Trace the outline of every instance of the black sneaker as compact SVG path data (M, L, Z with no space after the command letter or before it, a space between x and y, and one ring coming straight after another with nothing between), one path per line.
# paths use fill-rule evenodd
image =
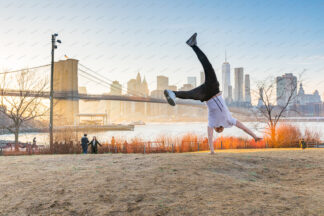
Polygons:
M174 92L170 90L164 90L164 94L166 98L168 103L173 106L177 105L176 104L175 101L176 97Z
M186 42L188 45L192 47L192 46L197 45L197 39L196 41L197 33L194 33Z

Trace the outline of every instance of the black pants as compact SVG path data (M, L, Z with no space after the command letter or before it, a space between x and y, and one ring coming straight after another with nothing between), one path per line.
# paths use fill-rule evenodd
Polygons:
M190 99L199 100L203 102L208 100L218 93L220 92L219 87L219 83L216 76L215 72L211 64L206 56L197 46L192 47L196 54L203 67L205 75L205 82L201 85L189 91L174 91L176 97L184 99Z
M98 152L98 147L96 146L91 146L92 152L93 154L97 154Z

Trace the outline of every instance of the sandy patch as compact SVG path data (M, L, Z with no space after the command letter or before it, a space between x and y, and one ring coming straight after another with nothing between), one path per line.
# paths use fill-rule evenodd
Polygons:
M324 215L324 149L314 149L310 150L234 150L218 151L214 156L207 153L161 154L152 154L148 155L136 154L72 155L53 155L6 157L0 157L0 215Z

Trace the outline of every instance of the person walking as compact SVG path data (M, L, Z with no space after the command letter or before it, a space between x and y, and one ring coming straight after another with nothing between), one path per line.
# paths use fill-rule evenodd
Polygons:
M222 97L222 93L219 88L219 83L217 79L216 74L211 64L206 56L200 49L197 45L197 32L189 38L186 43L191 47L196 54L203 67L205 76L205 82L201 85L189 91L172 91L167 89L163 91L167 101L170 105L175 106L176 104L175 98L199 100L202 102L206 102L208 109L208 125L207 129L208 133L208 140L210 148L211 153L214 154L213 141L213 130L219 133L223 132L224 128L229 128L235 125L251 136L257 141L262 139L255 134L241 122L232 117L231 113L226 105L225 101Z
M98 152L98 145L102 146L98 141L94 135L93 138L88 145L91 145L91 151L93 154L97 154Z
M83 152L83 154L87 154L88 147L89 141L87 137L87 134L83 134L85 135L81 138L81 144Z

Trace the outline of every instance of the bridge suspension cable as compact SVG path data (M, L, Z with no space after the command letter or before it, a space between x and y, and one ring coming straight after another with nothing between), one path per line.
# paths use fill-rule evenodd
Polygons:
M87 70L93 72L91 73L87 72L83 70L80 70L86 73L90 76L94 78L105 82L109 84L110 85L114 82L108 78L107 78L103 76L97 72L91 69L90 68L79 63L79 65L83 67ZM119 89L123 91L123 90L126 91L126 89L122 87L121 88L117 88Z
M48 66L50 66L50 64L46 64L48 65L44 65L33 67L27 68L16 70L4 72L1 72L0 75L3 74L17 73L20 72L27 70L31 70L40 68Z
M87 72L81 69L78 69L81 71L88 74L90 76L96 79L103 81L109 85L112 85L113 83L113 81L108 78L103 76L97 72L91 69L90 68L79 63L79 65L92 72L93 74L94 72L96 76L94 76L94 75ZM124 87L118 88L120 87L114 86L116 89L120 89L123 93L123 91L126 93L130 92L131 93L138 96L146 96L143 93L138 91L125 89ZM99 76L100 76L100 78L96 77Z
M88 67L84 66L85 65L79 64L83 67L92 72L92 73L91 72L91 74L87 72L85 73L88 73L88 75L94 77L92 78L98 79L105 82L109 85L112 85L113 83L113 81L108 78L107 78L103 76L97 72L93 70ZM143 94L143 93L135 91L129 91L123 87L122 86L120 87L115 86L115 88L120 90L126 94L129 92L130 92L135 95L139 95L142 96ZM95 76L92 74L93 73L95 73L96 76ZM99 76L100 78L97 77ZM84 72L86 71L82 71ZM106 80L103 80L104 79Z
M79 70L79 75L84 78L93 82L103 87L108 88L106 87L112 84L112 83L108 81L95 77L89 73L84 71L80 69ZM143 96L141 97L145 96L141 93L138 93L130 92L134 94L134 96ZM115 88L118 89L119 89L126 94L127 94L127 91L125 89L118 87ZM150 97L146 97L149 98L155 99L156 98Z
M86 79L91 81L103 87L108 87L106 86L112 84L108 82L107 82L104 80L98 79L87 72L83 71L84 70L79 69L79 73L80 71L79 75Z

